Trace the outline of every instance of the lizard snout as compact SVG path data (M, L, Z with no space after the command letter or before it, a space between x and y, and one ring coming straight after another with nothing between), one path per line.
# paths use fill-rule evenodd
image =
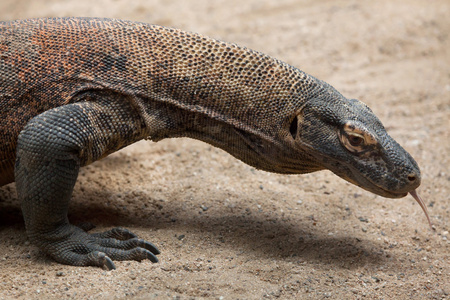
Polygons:
M419 186L420 186L421 181L421 177L420 173L416 172L413 172L407 175L407 179L409 183L409 185L414 186L414 189Z
M420 171L414 171L405 175L405 177L407 177L402 180L403 185L399 187L399 192L409 192L419 187L421 183L421 178Z

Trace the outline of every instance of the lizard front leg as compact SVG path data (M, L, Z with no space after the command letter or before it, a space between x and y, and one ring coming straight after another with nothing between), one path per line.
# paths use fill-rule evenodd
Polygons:
M18 140L15 176L18 194L21 203L28 236L33 243L60 263L82 266L96 266L112 269L116 268L111 260L138 260L149 259L153 262L158 262L156 256L160 251L152 244L138 238L126 229L116 228L104 233L90 234L69 223L67 216L69 201L79 172L79 168L140 139L145 136L145 125L133 106L122 95L103 93L89 95L84 101L56 108L37 116L30 121L20 134Z

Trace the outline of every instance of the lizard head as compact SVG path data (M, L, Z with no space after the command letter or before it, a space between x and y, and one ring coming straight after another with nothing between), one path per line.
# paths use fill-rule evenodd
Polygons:
M404 149L389 135L379 119L375 115L367 105L355 99L347 99L329 87L328 91L320 94L322 96L308 100L304 105L289 121L285 129L288 130L296 148L313 157L318 168L326 168L342 178L362 188L378 195L390 198L405 197L409 192L421 207L425 214L431 229L432 224L424 202L416 192L421 182L420 168L408 152Z
M420 185L421 179L419 167L413 158L392 138L388 134L380 121L368 106L355 99L348 100L341 96L336 99L328 99L324 101L311 100L292 118L290 125L290 132L297 145L314 157L317 163L344 179L373 193L390 198L398 198L406 196L409 192L413 191Z

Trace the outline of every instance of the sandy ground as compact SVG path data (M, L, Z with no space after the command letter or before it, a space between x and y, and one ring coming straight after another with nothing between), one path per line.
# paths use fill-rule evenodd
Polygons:
M301 176L282 176L255 170L220 150L200 142L187 139L167 140L157 143L141 142L83 169L75 189L69 217L74 222L88 221L97 225L96 232L122 225L154 243L162 250L159 263L116 262L118 269L110 272L91 267L80 268L56 264L27 241L14 184L0 188L0 299L63 298L92 299L96 298L179 299L203 298L222 299L304 298L321 299L450 299L450 237L449 233L450 131L450 4L449 0L421 1L408 0L358 1L260 1L217 0L213 1L140 0L136 1L108 0L95 1L1 0L0 19L6 20L35 17L64 16L100 16L135 20L181 28L240 44L270 54L330 83L346 96L359 99L368 104L384 123L390 132L417 160L423 172L423 184L418 191L427 202L435 232L429 229L423 212L410 196L402 199L386 199L362 190L325 171Z

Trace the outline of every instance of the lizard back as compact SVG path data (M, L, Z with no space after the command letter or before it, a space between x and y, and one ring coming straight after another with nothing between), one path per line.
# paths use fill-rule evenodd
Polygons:
M155 25L117 20L84 18L54 18L50 19L33 19L0 23L0 184L11 181L17 136L31 118L49 109L76 101L77 95L87 90L106 89L147 100L165 102L190 112L195 112L230 125L263 135L273 135L287 117L285 112L298 110L307 98L314 96L320 81L282 62L264 54L231 44L208 38L201 35ZM142 109L141 113L145 120L147 112Z

